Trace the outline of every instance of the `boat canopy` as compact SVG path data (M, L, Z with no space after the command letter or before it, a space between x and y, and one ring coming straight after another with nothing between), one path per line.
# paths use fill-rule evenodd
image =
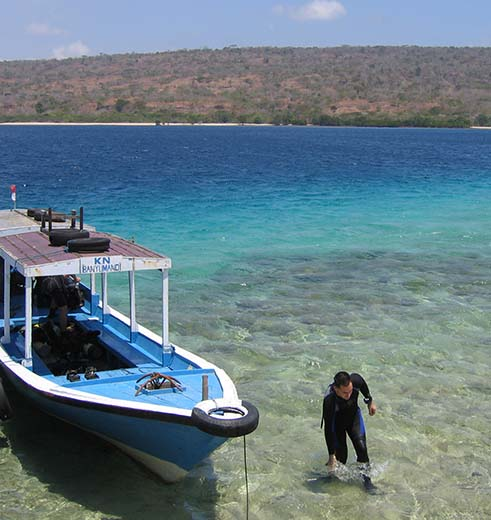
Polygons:
M132 336L139 330L136 319L135 272L145 270L160 270L162 274L162 347L169 346L168 300L168 269L172 268L170 258L130 241L114 235L90 230L91 238L109 239L109 250L99 253L71 252L64 246L51 246L48 234L39 230L33 231L29 229L33 221L26 218L26 222L14 227L16 234L0 229L0 255L4 262L4 310L5 330L2 342L10 341L9 323L10 319L10 303L9 290L11 269L25 277L25 364L30 367L32 363L32 295L33 279L38 277L60 275L90 275L91 307L93 302L99 301L95 297L96 275L101 276L102 301L96 304L102 308L102 322L109 313L107 290L107 275L113 273L128 272L130 295L130 323ZM96 310L91 308L91 314Z
M6 262L22 275L28 277L48 276L64 274L94 274L106 272L119 272L158 269L168 269L172 266L170 258L152 251L135 243L107 233L91 232L91 238L110 238L110 248L107 252L99 253L67 252L65 247L59 246L51 246L47 235L39 231L31 231L22 233L0 237L0 254Z

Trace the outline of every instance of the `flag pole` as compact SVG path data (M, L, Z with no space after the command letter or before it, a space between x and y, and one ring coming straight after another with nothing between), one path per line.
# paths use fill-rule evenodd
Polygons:
M12 184L10 187L11 195L11 199L13 203L13 209L16 210L16 185Z

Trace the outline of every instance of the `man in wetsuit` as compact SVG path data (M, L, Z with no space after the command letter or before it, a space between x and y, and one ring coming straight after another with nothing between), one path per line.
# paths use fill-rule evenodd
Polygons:
M377 409L370 394L368 386L364 379L358 374L354 373L350 375L346 372L342 371L336 374L323 401L323 418L325 438L329 454L327 465L330 472L335 470L337 462L346 463L347 457L346 433L349 436L357 455L357 461L362 464L362 474L365 486L369 489L373 488L368 472L369 457L367 451L365 429L361 411L358 405L358 398L360 391L368 408L370 416L374 415Z

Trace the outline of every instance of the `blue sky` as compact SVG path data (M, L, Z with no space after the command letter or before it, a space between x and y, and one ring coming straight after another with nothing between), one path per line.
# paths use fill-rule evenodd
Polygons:
M0 0L0 60L73 57L77 56L134 52L153 52L189 48L221 48L232 45L245 46L310 46L369 45L478 46L491 46L491 0L213 0Z

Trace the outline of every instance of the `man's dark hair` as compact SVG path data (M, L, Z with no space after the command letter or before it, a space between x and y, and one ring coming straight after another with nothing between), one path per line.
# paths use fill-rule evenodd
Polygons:
M349 374L345 371L339 371L334 377L334 386L338 387L338 388L342 386L347 386L351 382L351 378Z

